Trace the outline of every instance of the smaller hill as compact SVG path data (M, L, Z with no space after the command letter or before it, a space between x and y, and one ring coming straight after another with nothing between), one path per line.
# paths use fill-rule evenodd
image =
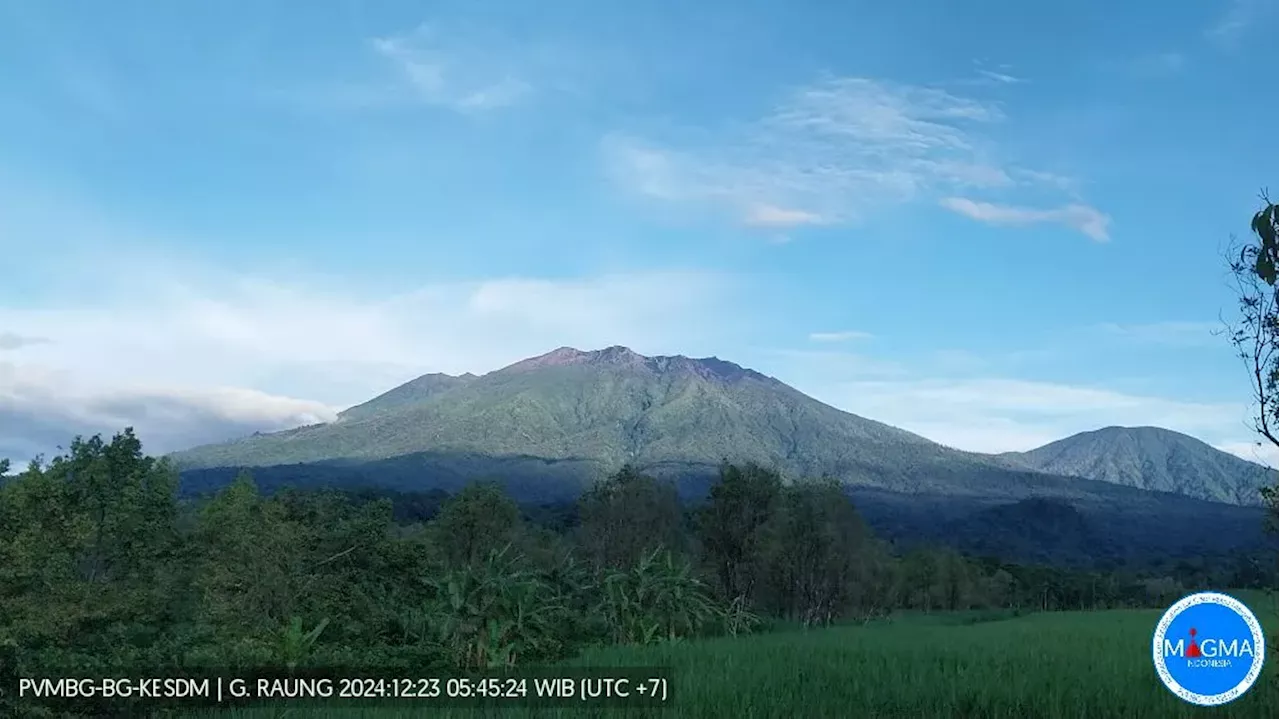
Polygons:
M1259 487L1277 484L1277 471L1219 450L1190 436L1157 427L1109 427L1098 430L1080 433L1026 452L999 455L1014 465L1043 472L1103 481L1150 490L1172 492L1196 498L1242 505L1260 505Z

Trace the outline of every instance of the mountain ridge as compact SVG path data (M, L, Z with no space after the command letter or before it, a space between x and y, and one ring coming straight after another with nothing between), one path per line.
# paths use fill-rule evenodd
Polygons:
M590 352L564 346L481 375L425 374L341 413L337 421L195 448L172 455L180 467L265 466L322 462L378 461L405 455L483 455L587 463L606 473L624 464L676 467L714 465L723 460L756 462L775 467L788 476L834 476L848 484L900 491L977 492L1024 496L1019 487L1044 486L1042 477L1098 479L1048 470L1036 452L987 455L950 448L911 432L831 407L772 377L716 357L646 356L617 345ZM1229 488L1220 477L1206 498L1248 504L1248 493ZM1189 488L1172 482L1172 489L1186 494ZM1080 486L1081 493L1094 494L1102 490ZM1165 489L1129 483L1143 489Z
M998 456L1016 465L1049 473L1095 479L1143 489L1176 493L1197 498L1244 504L1257 504L1257 488L1275 479L1276 470L1220 450L1194 437L1168 429L1150 426L1125 427L1113 425L1072 435L1025 452L1004 453Z

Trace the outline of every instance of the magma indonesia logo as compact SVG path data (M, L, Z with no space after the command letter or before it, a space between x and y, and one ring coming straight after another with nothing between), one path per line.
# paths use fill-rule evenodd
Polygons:
M1225 594L1206 592L1185 597L1167 610L1156 627L1152 642L1153 660L1160 679L1173 693L1188 702L1203 706L1221 705L1236 699L1250 689L1260 675L1265 659L1265 642L1260 624L1251 611L1241 602Z

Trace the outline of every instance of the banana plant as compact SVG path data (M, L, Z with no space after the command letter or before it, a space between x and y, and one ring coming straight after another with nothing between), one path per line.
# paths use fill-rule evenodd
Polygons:
M325 618L309 630L305 630L302 618L294 615L281 632L279 649L281 658L291 672L297 667L298 663L308 655L319 636L329 624L329 619Z
M442 576L426 581L432 598L420 613L418 625L424 630L426 640L438 644L455 665L472 669L512 666L525 658L555 654L561 645L558 621L568 613L552 587L538 576L522 568L520 558L511 553L509 545L491 554L482 564L448 570Z
M641 558L631 570L607 570L602 580L602 591L598 611L608 624L610 635L615 642L648 644L658 641L673 641L698 633L708 621L716 616L716 606L708 595L705 586L693 575L691 566L686 562L678 562L670 552L658 549Z

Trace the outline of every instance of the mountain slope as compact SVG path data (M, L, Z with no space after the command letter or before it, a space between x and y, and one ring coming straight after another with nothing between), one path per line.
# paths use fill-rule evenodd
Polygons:
M1000 455L1015 465L1049 473L1100 480L1144 489L1178 493L1198 498L1246 505L1259 503L1258 487L1276 483L1276 471L1229 454L1187 435L1156 427L1109 427L1099 430L1077 434L1027 452Z
M664 474L703 473L723 460L754 461L778 468L789 476L831 475L852 484L897 490L1020 496L1033 487L1049 492L1077 492L1060 479L1029 471L996 466L989 457L952 450L912 433L831 408L770 377L715 358L645 357L620 346L587 353L566 347L475 378L422 377L344 413L339 421L197 448L173 456L182 469L382 460L413 455L465 460L474 468L477 454L509 463L524 457L611 472L626 461Z
M422 478L424 484L445 478L521 476L539 485L562 482L562 491L630 463L651 473L686 481L692 494L721 461L752 461L776 468L789 477L832 475L848 484L908 493L1019 499L1033 496L1144 503L1143 493L1104 482L1063 477L1041 471L1030 458L990 456L951 449L904 430L834 409L774 379L718 358L646 357L621 346L588 352L564 347L481 376L425 375L341 414L337 421L192 449L172 456L183 471L218 468L329 464L381 466Z
M478 452L498 456L516 455L555 459L589 459L609 466L671 462L717 463L725 457L779 464L799 474L876 463L887 453L895 461L950 452L917 435L830 408L773 379L722 360L678 357L645 357L620 346L592 352L563 348L472 379L429 374L343 413L337 423L305 427L182 452L174 457L186 467L277 464L342 459L375 460L421 452Z
M433 373L421 376L363 403L339 413L339 421L350 421L368 418L380 414L420 403L455 388L465 385L477 377L469 373L459 376L455 376L439 373Z

